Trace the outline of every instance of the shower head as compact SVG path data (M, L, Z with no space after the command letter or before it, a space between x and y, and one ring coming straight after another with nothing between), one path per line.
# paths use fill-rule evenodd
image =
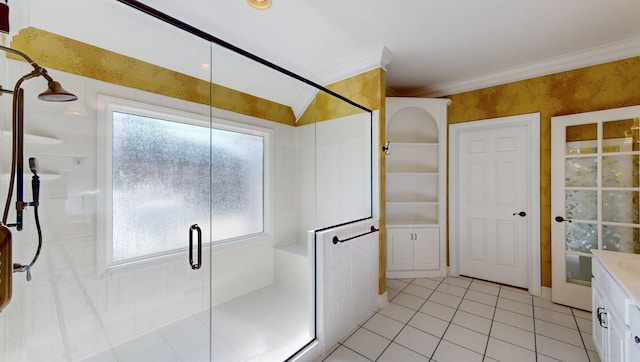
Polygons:
M77 96L67 91L61 86L59 82L53 80L45 68L41 67L26 54L20 51L0 45L0 49L13 54L18 55L26 60L34 69L32 72L22 77L16 84L13 92L3 90L0 86L0 93L15 93L23 81L34 77L43 76L48 82L48 86L46 90L38 96L38 99L46 101L61 102L73 101L77 100Z
M38 95L38 99L45 101L56 102L61 102L74 101L78 99L76 95L67 91L63 88L59 82L52 80L48 80L48 89Z

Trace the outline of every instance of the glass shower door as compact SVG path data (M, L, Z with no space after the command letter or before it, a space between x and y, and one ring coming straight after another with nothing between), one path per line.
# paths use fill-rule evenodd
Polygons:
M89 45L45 20L51 15L37 6L28 13L33 26L11 35L13 44L22 44L23 50L48 69L52 76L80 98L75 103L38 102L37 95L46 84L35 78L24 85L25 157L38 157L41 181L39 210L43 237L42 253L31 271L32 281L25 280L24 273L14 273L12 302L0 314L0 361L209 361L211 357L210 303L211 299L211 263L209 252L211 210L210 43L114 1L97 3L82 10L82 17L61 12L60 24L91 23L95 34L109 34L109 41ZM24 230L13 234L13 261L23 262L32 257L37 243L36 227L30 209L25 216ZM11 95L0 98L1 160L4 174L10 138L3 135L10 128ZM1 84L9 89L29 69L27 63L2 57ZM56 55L68 61L64 72L50 65L50 57L39 57L42 44L48 44ZM0 191L4 196L7 186L6 179L0 177ZM25 195L30 195L29 175L25 175ZM129 32L114 31L113 19L117 19L118 27Z
M98 292L104 294L98 307L103 320L113 321L114 325L106 328L112 354L117 361L209 361L211 356L211 262L209 245L211 240L211 103L211 45L202 39L119 3L114 3L121 24L140 30L122 40L118 53L128 58L126 62L135 73L128 88L110 85L113 90L97 92L98 124L98 186L99 194L98 213L105 212L106 223L98 222L98 277L101 283ZM116 333L119 322L125 327ZM102 156L102 149L111 150ZM105 235L106 243L100 241ZM116 77L114 83L122 81Z

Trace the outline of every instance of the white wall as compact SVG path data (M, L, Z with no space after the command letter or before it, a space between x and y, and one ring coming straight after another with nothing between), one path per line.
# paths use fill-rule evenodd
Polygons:
M298 241L304 241L309 230L341 224L371 216L371 132L372 122L369 113L362 113L307 125L296 128L297 150L296 161L297 165L298 215Z
M371 225L379 229L379 221L375 219L369 219L316 233L316 251L319 262L316 267L318 288L317 295L318 337L322 346L322 353L326 354L337 342L376 311L378 292L378 261L379 249L378 244L379 232L369 233ZM356 238L337 244L332 243L334 235L342 240L352 237Z

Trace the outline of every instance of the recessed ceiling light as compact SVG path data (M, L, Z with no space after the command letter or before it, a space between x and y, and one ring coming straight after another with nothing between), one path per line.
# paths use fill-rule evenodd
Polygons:
M270 7L271 5L271 0L247 0L248 3L253 7L257 9L266 9Z

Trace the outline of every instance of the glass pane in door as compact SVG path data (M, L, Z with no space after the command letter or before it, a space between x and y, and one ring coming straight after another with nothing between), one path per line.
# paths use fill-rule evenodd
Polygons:
M598 249L598 228L597 224L590 224L584 223L572 222L565 225L566 238L565 236L566 250L568 251L575 252L590 253L590 249Z
M637 227L633 227L614 225L603 225L603 250L617 251L636 254L640 253L639 229Z
M603 122L603 152L606 153L633 151L638 151L638 118L634 118L632 119L628 119Z
M637 224L639 223L639 211L638 209L639 191L618 191L608 190L606 191L602 191L603 204L602 205L603 221Z
M565 214L568 219L592 220L597 220L598 217L597 190L566 190L565 209L566 207Z
M567 158L565 161L565 185L568 187L597 187L597 157L581 157L579 158Z
M597 124L593 123L587 124L566 127L566 144L565 149L566 155L591 154L598 152L597 143Z
M592 277L591 269L592 265L591 266L592 259L590 256L586 256L567 254L566 257L566 273L567 281L572 283L584 285L589 285Z
M607 155L602 157L602 187L639 187L639 155L625 154L623 155Z

